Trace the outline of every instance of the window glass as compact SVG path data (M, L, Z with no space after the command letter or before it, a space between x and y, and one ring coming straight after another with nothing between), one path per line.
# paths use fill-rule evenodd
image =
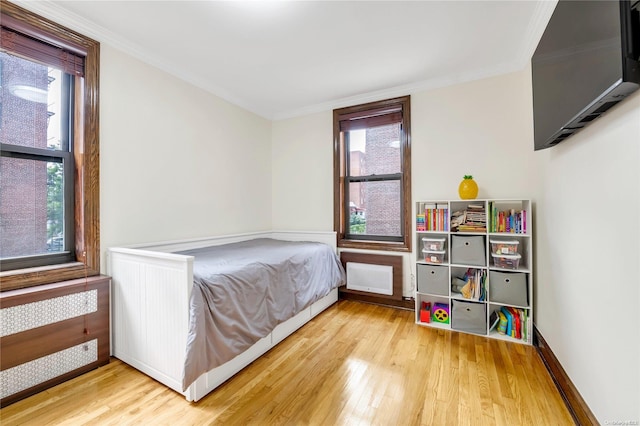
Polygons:
M64 251L64 222L63 163L6 157L0 157L2 176L0 188L0 201L9 208L2 210L2 222L0 236L0 255L2 259Z
M67 113L62 102L63 74L60 70L2 52L0 52L1 89L0 94L2 107L0 125L2 129L2 143L20 146L55 150L68 149L68 141L62 142L62 119Z
M400 123L389 125L350 131L348 136L350 157L350 165L349 176L355 176L378 175L401 173L402 169L402 159L400 147Z
M349 206L350 234L366 234L374 236L402 237L401 219L401 189L400 180L393 181L363 182L351 183L349 193Z
M64 208L73 201L73 182L65 178L65 168L73 170L70 138L72 124L69 118L71 77L60 70L20 57L0 51L0 132L2 147L0 167L0 258L3 262L2 269L12 269L12 263L6 260L20 258L16 268L31 264L24 258L51 253L72 252L73 227L69 225L73 220L73 210ZM45 258L38 258L33 260L33 266L38 266L52 261Z

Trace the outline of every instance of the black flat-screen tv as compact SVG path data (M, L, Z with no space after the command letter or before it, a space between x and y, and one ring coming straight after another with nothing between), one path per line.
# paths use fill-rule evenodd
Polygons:
M539 150L554 146L579 131L640 87L640 1L593 1L560 0L557 5L532 58L533 117L534 121L534 149Z

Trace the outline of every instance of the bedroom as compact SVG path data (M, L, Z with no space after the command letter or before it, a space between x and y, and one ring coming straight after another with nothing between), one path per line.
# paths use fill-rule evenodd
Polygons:
M638 211L640 192L636 169L639 158L640 97L638 93L577 136L550 150L532 151L530 67L524 62L521 68L509 73L412 92L412 198L453 198L460 176L472 172L482 187L480 197L530 197L536 204L536 325L595 416L602 422L606 420L638 419L637 402L640 398L639 343L630 333L638 324L638 224L633 221L606 231L593 226L601 220L600 212L582 206L612 207L621 213ZM330 144L332 137L331 108L290 118L271 120L247 111L136 58L114 39L101 41L100 132L100 253L112 246L276 229L311 230L333 230L332 154ZM605 238L606 250L597 251L597 262L585 262L594 257L594 239ZM593 320L607 312L614 312L615 320ZM411 289L411 277L405 277L405 289ZM630 324L629 328L615 327L616 323ZM431 159L422 167L420 158Z

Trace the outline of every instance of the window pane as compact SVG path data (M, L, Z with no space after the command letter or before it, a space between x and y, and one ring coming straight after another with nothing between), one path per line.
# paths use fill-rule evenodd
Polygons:
M400 137L401 127L399 123L394 124L358 130L349 131L350 171L349 176L360 176L388 174L394 174L402 172L402 159L400 147Z
M349 211L350 219L349 234L364 234L382 236L401 236L401 184L399 180L392 181L366 182L350 183L349 188Z
M0 157L0 258L7 258L64 251L64 217L63 164L59 163L7 157Z
M0 52L0 75L2 79L0 95L0 125L1 139L3 143L34 148L45 148L59 150L69 150L62 141L61 125L62 121L62 99L63 73L59 70L24 59Z

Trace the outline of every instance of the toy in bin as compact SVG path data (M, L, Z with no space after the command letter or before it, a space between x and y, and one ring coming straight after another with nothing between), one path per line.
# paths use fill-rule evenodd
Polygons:
M424 249L421 251L423 252L425 261L429 263L440 264L444 263L444 259L446 251L442 250L443 251L432 251Z
M521 258L521 254L509 255L500 255L493 253L491 255L494 262L494 266L501 268L508 269L518 269L519 263Z
M439 303L435 303L433 308L432 319L435 322L446 324L450 323L449 322L449 317L450 313L448 304Z
M498 240L490 239L491 248L491 252L500 255L514 255L518 254L518 249L519 241L515 240Z
M422 238L423 244L423 249L429 251L440 251L444 250L445 238L432 238L424 237Z

